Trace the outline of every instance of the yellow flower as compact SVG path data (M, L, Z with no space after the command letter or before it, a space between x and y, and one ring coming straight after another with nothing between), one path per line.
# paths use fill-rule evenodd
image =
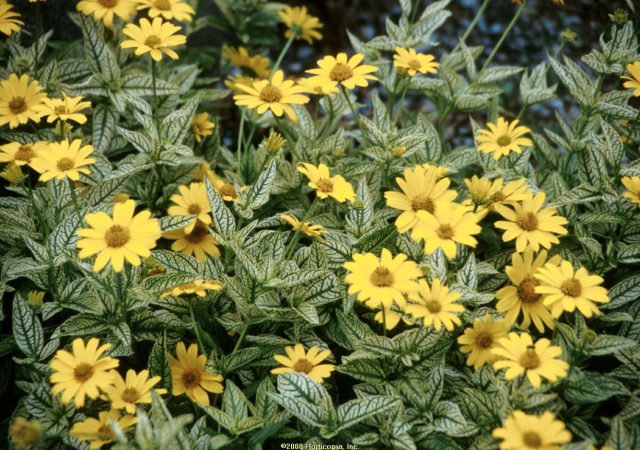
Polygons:
M400 72L405 73L412 77L418 73L424 74L428 73L435 74L439 65L435 60L434 56L429 54L416 53L415 49L411 48L406 49L398 47L394 50L397 52L393 55L394 61L394 66L399 69Z
M16 12L12 10L14 5L4 2L0 2L0 32L8 36L9 36L15 32L18 32L25 23L20 20L21 16Z
M202 179L205 177L212 183L214 187L225 201L236 201L238 198L238 194L235 187L232 183L226 182L221 178L217 176L208 163L203 163L199 168L195 176L196 179ZM243 190L247 187L243 187L241 189Z
M486 210L492 211L495 210L495 205L511 204L526 199L529 192L525 178L518 179L505 184L502 178L498 178L492 181L485 177L479 178L475 175L470 179L465 179L464 182L469 192L470 199L476 207L475 212L480 213Z
M511 259L513 265L505 267L505 272L513 285L504 287L496 292L497 303L496 310L501 313L505 313L505 320L511 324L515 323L521 312L523 319L519 327L528 328L532 321L540 333L544 332L545 326L550 329L554 329L554 322L548 307L544 304L542 295L536 293L536 287L541 283L534 275L547 261L547 253L544 249L534 258L534 250L530 247L526 247L523 254L513 253ZM560 260L560 256L555 256L547 262L557 264Z
M111 403L111 410L120 410L125 409L128 414L135 414L136 410L138 404L150 404L152 399L151 394L154 386L162 380L160 376L149 377L149 370L143 370L138 374L132 369L128 369L125 380L117 371L113 370L113 384L103 389L108 398ZM158 394L162 394L166 393L166 389L154 389Z
M17 417L11 424L9 427L9 436L14 450L23 450L32 445L35 447L42 440L42 425L35 421L28 420L23 417Z
M48 150L49 143L45 141L38 141L33 143L25 143L13 142L0 146L0 162L7 163L12 163L18 166L22 166L30 164L31 161L42 153Z
M346 89L353 89L357 86L364 87L368 86L368 80L374 81L378 79L372 74L378 70L375 66L367 65L360 65L365 55L356 52L349 60L346 53L339 53L336 57L330 56L326 56L317 62L319 68L306 70L306 72L318 76L320 80L327 82L334 82L342 84Z
M123 29L123 34L132 39L122 41L121 46L122 49L134 48L136 57L149 52L153 60L157 62L161 61L163 53L172 59L177 60L179 55L170 47L180 46L186 43L186 36L177 33L182 29L169 22L164 22L160 17L156 17L152 22L145 18L140 19L139 25L129 24Z
M238 74L227 77L224 83L226 87L233 90L235 94L244 94L244 91L240 89L241 85L249 87L253 86L253 84L256 80L255 78L242 75L243 74Z
M357 294L357 299L372 308L379 308L383 306L389 310L394 303L400 307L404 307L406 303L405 294L410 294L418 289L417 280L422 274L417 264L412 261L407 261L407 255L400 253L394 257L389 250L383 248L379 259L372 253L357 253L352 256L352 261L344 262L344 267L348 272L345 277L345 281L349 286L348 293L352 295Z
M600 285L604 282L603 278L597 275L590 275L586 269L582 267L575 271L570 262L564 260L559 264L548 263L536 272L535 277L540 283L535 288L535 293L544 295L544 304L550 307L552 316L557 319L564 311L573 312L576 308L586 317L600 314L599 308L593 303L608 303L610 300L606 289Z
M460 304L456 303L461 296L458 292L449 291L448 287L442 284L439 279L435 279L431 286L424 280L419 280L417 291L409 294L409 302L404 308L404 312L421 321L425 327L433 326L438 332L444 326L448 331L452 331L455 325L461 325L461 321L457 314L464 312L465 308Z
M109 444L117 439L116 435L111 426L111 421L115 421L124 432L129 431L137 421L136 417L129 415L125 415L121 417L117 411L103 411L98 413L98 419L90 417L81 422L74 423L69 433L73 437L82 441L90 441L90 450L99 449L106 444Z
M192 21L192 17L195 13L194 9L186 2L179 0L137 0L139 4L138 3L137 10L143 10L148 9L147 13L151 19L160 16L166 20L171 20L191 22Z
M217 257L221 255L218 245L219 244L209 232L209 228L201 222L197 221L191 232L187 233L184 228L179 229L166 232L161 236L167 239L174 240L171 246L171 250L179 252L188 255L194 255L201 263L206 261L207 255Z
M159 220L151 217L151 212L146 210L134 215L135 203L132 199L114 205L112 218L103 212L89 213L84 218L91 228L85 228L77 231L77 235L82 238L77 242L77 246L80 250L79 257L83 259L98 254L93 265L93 270L97 272L101 270L110 262L114 271L118 272L122 270L125 259L131 264L137 266L141 264L141 257L146 258L150 256L151 252L160 236Z
M312 237L322 240L322 235L328 233L328 230L324 229L323 225L316 224L312 224L308 222L300 222L296 217L291 214L281 214L280 218L291 225L294 230L297 230L303 234Z
M493 363L495 370L506 369L505 378L511 380L523 374L527 376L533 387L538 388L541 384L541 379L545 378L552 382L567 376L569 366L566 362L559 358L563 352L559 346L553 346L547 338L538 339L534 344L530 335L526 333L519 334L512 332L507 336L498 341L498 346L492 350L499 359Z
M479 369L486 364L490 364L494 362L496 358L492 351L496 346L499 339L506 337L510 327L509 323L503 320L493 321L492 316L487 314L482 319L476 318L471 328L466 328L464 334L458 337L457 341L460 346L460 351L464 353L470 353L467 359L466 364L470 366L473 365L475 369Z
M335 369L335 365L331 364L319 364L331 355L331 351L327 349L323 350L316 346L312 346L306 353L302 344L299 343L294 346L286 346L285 349L287 356L281 355L273 355L276 361L284 366L272 369L271 373L276 374L289 373L293 372L304 373L317 383L322 383L324 379L329 378Z
M113 375L109 370L118 367L119 361L113 358L101 356L112 344L105 344L100 347L98 338L90 338L86 346L82 338L76 338L72 343L72 353L59 349L49 364L53 372L49 379L52 384L51 395L62 393L61 400L63 404L67 404L73 399L77 409L84 406L86 396L94 400L100 395L99 390L104 388L111 384Z
M546 196L543 191L535 195L529 192L526 199L509 207L505 205L495 205L495 210L507 220L505 221L497 221L494 226L505 231L502 237L502 241L506 242L516 239L516 252L523 252L528 244L537 252L541 246L548 249L554 244L559 244L557 235L567 235L567 230L562 226L568 223L566 218L556 215L557 211L555 208L542 208Z
M23 175L21 170L19 166L13 163L9 163L11 164L6 165L2 171L0 171L0 178L4 179L10 183L15 184L21 180Z
M312 77L298 79L298 84L306 89L306 93L317 95L330 95L334 94L338 92L337 82L331 80L316 76Z
M215 393L217 394L223 392L223 386L221 383L224 378L220 375L213 375L205 370L206 361L206 356L202 355L198 355L198 349L197 344L191 344L187 350L184 343L179 342L176 349L177 359L170 355L168 355L172 378L172 394L175 396L185 394L193 401L207 405L209 404L209 398L207 392Z
M197 142L200 143L204 137L212 135L215 127L215 123L209 120L209 112L203 112L194 116L191 125L191 129Z
M40 174L39 181L47 181L53 178L60 179L68 178L74 181L78 181L81 174L88 174L92 172L87 166L93 164L97 161L88 155L93 154L94 148L90 145L82 146L81 139L76 139L71 142L65 139L64 141L48 143L49 149L38 153L31 161L30 166Z
M174 194L169 198L174 204L167 209L170 216L184 216L193 215L197 217L190 224L185 227L185 233L192 233L197 221L199 221L208 226L212 223L211 212L211 208L204 183L200 182L190 183L188 187L183 185L178 187L179 194Z
M381 310L376 313L374 317L375 321L382 325L386 324L386 329L391 330L395 328L399 323L401 319L405 324L409 325L413 324L405 318L402 314L390 308L384 308L384 318L383 315L383 311Z
M457 255L457 243L472 247L477 246L477 241L473 236L481 233L481 228L478 224L482 217L477 214L468 211L466 207L454 203L442 202L436 206L436 213L433 215L423 210L416 211L418 222L413 228L411 236L415 241L425 240L425 253L432 254L437 248L441 248L447 258L452 259Z
M87 119L85 115L79 112L92 106L90 101L83 101L83 96L73 97L68 97L66 93L63 93L63 98L43 98L43 104L36 109L44 116L48 116L47 121L48 123L52 123L56 120L67 121L74 121L81 125L86 123Z
M295 35L295 39L301 39L306 41L310 44L315 40L322 40L322 35L317 31L324 26L317 17L309 15L306 6L296 7L287 6L277 12L280 19L288 28L284 35L288 39Z
M627 191L623 193L623 196L633 203L634 203L640 206L640 176L636 176L632 177L622 177L621 180L622 184L627 188Z
M441 178L438 174L438 170L433 166L426 168L422 165L404 169L404 178L398 177L395 181L403 192L388 191L384 194L387 206L402 211L394 223L400 233L404 233L412 229L418 222L417 211L424 211L435 215L437 202L452 202L457 196L456 192L448 189L450 182L449 178Z
M45 295L45 291L29 291L27 295L27 303L33 306L38 306L43 304L43 300Z
M339 175L331 176L328 167L322 163L317 166L307 163L303 163L297 167L298 172L302 173L310 180L308 186L316 190L316 194L320 199L324 199L331 197L341 203L347 200L351 202L355 201L355 193L351 184Z
M250 55L246 48L240 46L236 49L225 45L222 51L222 57L230 61L235 66L239 68L245 68L250 70L255 73L256 76L260 78L268 78L271 72L269 68L270 63L268 58L266 58L260 55Z
M268 137L261 143L261 147L268 153L274 155L280 152L285 145L286 141L282 135L272 129L270 132Z
M29 77L26 73L19 77L14 72L8 79L0 81L0 126L4 125L8 123L10 128L15 128L22 124L26 124L30 120L36 122L40 121L41 115L38 111L37 108L47 96L43 90L42 86L35 80L29 83Z
M108 28L113 25L114 16L117 16L125 22L129 21L136 13L136 0L82 0L77 3L76 9L87 16L92 15L96 21L102 21Z
M208 290L218 291L222 289L222 283L218 281L206 281L201 279L188 283L177 286L161 294L160 297L162 298L170 296L179 296L185 294L189 295L194 294L200 297L205 297Z
M567 444L571 442L572 436L562 421L556 420L554 413L546 411L541 415L528 415L522 411L516 410L505 421L503 427L497 428L492 431L492 435L496 438L502 440L500 443L500 450L562 450L563 444Z
M621 79L628 80L623 83L624 88L633 89L632 95L636 97L640 97L640 60L629 64L625 67L631 76L622 76Z
M533 145L532 141L528 138L523 136L530 132L530 129L524 126L518 126L519 121L516 119L510 123L506 121L503 117L499 117L496 124L491 122L487 123L489 130L483 129L478 131L478 136L476 136L477 146L478 150L485 153L493 153L493 159L498 160L501 156L505 156L512 152L521 153L523 147L527 147Z
M246 106L250 109L256 109L258 114L264 114L267 110L271 110L275 116L280 117L284 112L291 121L298 121L295 112L290 104L304 104L308 102L310 98L302 94L306 91L302 86L296 85L292 80L284 80L284 75L282 71L278 70L273 75L270 81L266 80L255 81L252 86L237 85L238 88L246 93L234 95L235 105L242 106Z

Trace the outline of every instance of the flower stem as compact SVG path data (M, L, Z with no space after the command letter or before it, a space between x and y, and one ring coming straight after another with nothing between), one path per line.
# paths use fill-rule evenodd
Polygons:
M245 337L248 330L249 324L248 322L244 324L244 325L238 340L232 352L233 353L239 349Z
M72 203L75 211L79 218L83 218L82 217L78 204L77 197L75 191L75 187L72 180L69 178L67 178L68 180L70 190L72 199Z
M397 104L397 108L395 116L393 120L392 127L396 127L395 126L399 119L401 115L401 113L403 109L403 103L405 99L410 84L410 80L408 79L407 79L399 101Z
M272 72L276 72L280 66L284 57L293 43L293 41L297 35L297 33L293 32L292 32L291 36L288 40L280 53L272 70Z
M495 56L521 15L525 8L527 4L528 0L523 0L521 5L503 33L499 40L494 47L491 53L485 62L480 71L478 77L479 79Z
M288 245L285 251L283 261L285 261L290 258L292 252L295 245L298 241L300 233L300 230L304 222L311 214L315 207L318 202L318 198L317 195L312 203L309 208L305 213L300 221L300 225L295 231L294 235Z
M386 313L386 309L383 304L381 311L382 312L383 326L383 336L386 337L387 335L387 326Z
M462 43L466 43L466 40L477 24L477 23L482 16L490 1L491 0L484 0L484 1L478 10L476 14L470 23L462 36L454 48L451 53L455 53L458 49Z
M159 104L157 93L157 65L156 61L152 59L151 61L152 69L152 77L153 97L152 114L158 136L160 138L160 126L158 114L158 102Z
M200 330L200 327L195 318L194 312L193 309L192 301L188 302L189 306L189 310L193 328L196 335L197 341L202 353L206 355L208 354L205 349Z
M237 148L236 152L238 164L237 162L237 172L239 176L243 172L241 171L242 161L242 147L244 132L244 125L246 117L246 109L242 109L241 117L238 134L237 139Z
M361 122L352 102L344 86L340 84L340 87L350 109L356 123L364 138L364 133L362 127Z

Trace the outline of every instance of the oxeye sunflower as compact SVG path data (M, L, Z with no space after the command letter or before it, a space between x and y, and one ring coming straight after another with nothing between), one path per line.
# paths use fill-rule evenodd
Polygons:
M14 73L10 75L8 79L0 81L0 126L4 125L8 123L10 128L15 128L30 121L39 122L42 115L37 109L46 97L46 94L38 81L29 82L29 77L26 73L19 77Z
M401 320L408 325L412 325L412 322L408 320L403 314L391 308L386 308L377 312L374 316L374 320L378 323L382 325L386 325L386 330L392 330L399 324Z
M475 319L472 327L466 328L463 335L459 336L457 340L460 347L460 351L464 353L469 353L466 364L480 370L485 364L490 364L495 361L496 357L491 351L496 347L498 340L507 336L510 326L508 322L503 320L494 321L491 315L485 315L482 319L478 318Z
M302 222L291 214L283 214L279 217L289 224L295 230L299 230L299 232L307 236L313 237L322 240L322 235L329 233L322 225L316 224L312 224L308 222Z
M346 53L339 53L336 57L330 56L326 56L317 62L319 68L306 70L306 72L317 76L321 81L338 83L349 89L353 89L357 86L364 87L368 86L369 82L378 80L372 73L378 71L377 67L369 65L359 65L364 58L363 54L357 53L350 58L348 58Z
M149 377L149 370L143 370L137 374L134 369L129 369L126 374L126 378L123 378L117 371L113 371L113 384L103 389L103 390L111 404L111 410L120 410L124 409L128 414L135 414L138 404L150 404L152 399L151 392L154 391L159 394L165 394L167 391L161 388L155 389L153 387L161 381L161 377L157 376Z
M409 301L403 308L404 312L421 321L425 327L434 327L438 332L443 326L447 331L451 331L462 323L458 315L466 309L456 301L461 297L461 293L450 291L447 286L443 285L439 279L435 279L431 286L424 280L418 280L418 289L414 292L409 294Z
M306 40L310 45L315 40L321 40L323 35L317 30L322 29L323 25L318 18L308 14L308 10L305 6L297 7L291 7L287 5L277 13L280 19L288 28L284 36L289 39L293 36L297 39Z
M572 436L562 421L556 420L555 416L551 411L546 411L539 415L529 415L522 411L516 410L506 419L502 427L497 428L492 431L493 437L501 440L500 445L500 450L562 450L566 444L571 442Z
M191 231L187 232L185 228L165 232L161 237L175 241L171 244L171 250L185 254L195 256L201 262L206 261L207 256L218 257L222 254L218 247L218 243L215 239L209 232L209 227L201 222L197 222Z
M191 130L194 135L196 142L200 143L207 136L211 136L215 127L215 123L209 120L209 112L203 112L196 115L192 120L191 126Z
M412 48L405 49L399 47L395 49L396 53L393 55L394 65L401 73L404 73L412 77L418 73L425 74L429 73L433 74L437 73L437 68L439 67L439 63L435 62L434 55L418 53Z
M19 182L22 179L23 175L22 171L20 167L14 163L8 163L3 169L0 173L0 178L4 179L10 183L15 184Z
M146 53L150 53L151 58L157 62L161 61L164 53L170 58L176 60L178 59L178 54L171 48L186 44L186 36L181 34L177 34L181 29L169 22L165 22L159 17L157 17L151 22L145 18L140 19L139 25L129 24L123 29L123 34L131 38L122 42L120 47L124 49L133 48L136 56L140 56Z
M91 107L91 102L87 101L83 101L83 96L74 97L70 97L65 93L63 93L63 98L43 98L43 104L38 107L38 111L44 116L47 116L47 122L52 123L57 120L65 121L73 121L81 125L87 123L87 117L80 112Z
M308 163L304 163L297 167L297 171L305 175L309 180L308 186L316 190L316 195L321 199L325 199L331 197L341 203L348 201L352 202L355 201L355 193L351 184L339 175L331 176L328 167L321 163L317 167Z
M222 393L224 388L222 384L223 378L221 375L215 375L206 371L205 367L207 360L205 355L198 355L198 344L191 344L187 350L184 342L179 342L176 349L177 358L168 355L172 379L172 394L175 396L185 394L193 401L202 404L209 405L209 397L207 392L216 393Z
M112 427L111 422L115 421L123 432L129 431L137 422L137 418L130 415L125 415L121 417L118 411L103 411L98 413L98 419L90 417L83 421L74 423L69 433L73 437L81 441L90 441L89 450L99 449L105 445L113 442L118 438Z
M230 61L234 66L251 70L258 78L266 78L270 76L271 72L269 68L270 63L268 58L258 55L251 55L246 48L242 47L235 48L224 45L222 52L222 57Z
M206 177L213 185L224 201L234 201L238 200L238 194L236 188L232 183L224 181L225 180L218 176L208 163L203 163L198 169L194 177L196 179L201 180ZM243 186L240 190L244 190L247 186Z
M206 281L202 279L199 279L192 282L179 285L165 292L160 295L161 298L172 296L177 297L183 295L190 295L192 294L204 298L209 290L214 291L218 291L222 289L222 283L214 280Z
M111 27L115 16L119 17L122 21L127 22L135 15L136 9L136 0L80 0L76 6L76 10L88 16L93 15L95 20L103 22L107 27Z
M487 123L488 130L484 129L478 131L476 138L478 150L485 153L492 153L495 160L512 152L521 153L523 147L527 147L533 145L532 141L526 136L531 130L524 126L518 126L519 122L516 118L513 122L507 122L504 118L500 117L496 123Z
M45 141L38 141L33 143L25 143L13 142L0 146L0 162L7 163L12 163L18 166L22 166L30 164L32 160L43 152L48 150L49 143Z
M23 417L17 417L11 424L8 430L9 438L13 445L12 449L19 450L23 450L29 448L36 448L41 441L43 436L43 427L39 422L27 420Z
M522 202L508 206L504 205L496 205L495 210L507 220L495 222L495 227L505 231L501 239L506 242L516 239L516 252L523 252L528 244L536 251L543 247L548 249L554 244L559 244L558 236L567 234L567 230L563 225L568 223L567 219L557 215L556 208L543 208L546 195L543 191L534 196L531 192Z
M40 152L31 160L30 166L40 174L39 181L47 181L53 178L61 180L67 178L77 182L80 178L80 174L89 174L91 171L88 166L97 162L94 158L90 157L94 150L93 146L89 145L82 146L81 139L77 139L70 142L66 140L59 142L53 142L48 144L48 150Z
M630 76L622 76L621 79L626 80L623 84L624 87L628 89L632 89L632 95L636 97L640 97L640 61L636 61L627 65L626 68Z
M495 210L495 205L509 205L527 198L529 191L524 178L512 181L505 184L502 178L498 178L493 181L485 177L479 178L475 175L470 179L465 179L464 182L468 190L470 199L475 207L475 212L479 213L491 211Z
M174 204L169 207L167 211L170 216L187 216L192 215L197 217L189 224L185 228L185 233L191 233L198 221L208 226L212 223L211 212L211 208L204 183L200 182L196 182L186 186L183 185L178 187L179 194L174 194L169 198Z
M191 22L195 12L193 8L187 3L181 0L138 0L137 10L146 10L150 18L162 17L163 19L168 21L173 20L184 22Z
M338 92L337 82L329 80L319 77L310 77L308 78L301 78L298 80L298 84L306 89L306 93L317 95L330 95L334 94Z
M257 81L255 78L239 74L229 76L225 79L224 84L229 89L233 90L234 94L244 94L244 91L239 88L240 84L248 87L252 87L254 82Z
M16 32L20 31L25 22L20 21L21 16L17 12L13 11L13 5L5 2L0 2L0 32L8 36L9 36Z
M304 87L297 85L291 80L284 80L284 74L281 70L277 70L273 75L270 81L266 80L255 81L252 86L239 85L236 87L246 93L233 96L237 106L246 106L250 109L255 109L259 115L263 114L270 109L275 116L280 117L284 113L293 123L297 121L296 113L290 105L295 104L304 104L308 102L309 98L303 94L307 91Z
M325 359L331 355L331 351L327 349L323 350L316 346L312 346L306 353L302 344L299 343L294 346L285 346L286 355L274 355L274 359L283 366L271 370L271 374L278 374L296 372L305 374L318 383L322 383L324 379L329 378L335 369L335 365L331 364L321 364Z
M627 191L623 193L623 196L631 202L636 204L640 207L640 176L628 177L622 177L621 180L622 184L627 188Z

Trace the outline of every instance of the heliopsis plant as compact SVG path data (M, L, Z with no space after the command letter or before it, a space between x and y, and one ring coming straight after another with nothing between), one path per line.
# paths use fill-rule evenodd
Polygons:
M169 22L163 22L162 17L156 17L150 22L147 18L142 18L138 25L132 24L128 24L123 31L123 34L130 38L121 42L121 48L126 49L133 48L136 56L140 56L146 53L149 53L154 62L162 61L163 54L174 60L180 58L173 48L186 43L186 36L179 34L180 28Z
M502 157L508 155L513 152L520 154L524 148L532 145L532 141L527 136L531 131L528 127L520 125L517 118L511 122L506 121L503 117L499 117L496 123L488 122L487 129L483 129L479 130L476 139L478 143L477 149L482 152L492 154L493 159L497 160Z
M35 80L31 81L28 74L23 74L19 77L13 72L8 79L0 81L0 126L8 124L10 128L15 128L30 121L39 122L42 115L38 109L47 96L39 82Z
M279 374L293 372L303 373L316 382L322 383L324 379L329 378L335 369L335 365L331 364L320 364L331 355L331 351L327 349L322 350L316 346L313 346L306 352L303 345L299 343L294 346L289 346L285 347L285 351L286 355L274 355L273 358L283 366L271 370L271 374Z
M215 375L207 371L205 367L207 360L205 355L198 354L198 348L197 344L191 344L188 349L183 342L179 342L176 348L177 359L168 354L171 372L172 382L172 395L177 396L184 394L189 398L195 402L206 405L210 404L208 392L218 394L223 391L223 387L221 383L223 379L221 375Z

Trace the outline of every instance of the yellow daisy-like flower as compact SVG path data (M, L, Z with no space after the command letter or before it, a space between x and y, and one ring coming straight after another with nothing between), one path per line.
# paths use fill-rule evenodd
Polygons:
M496 205L512 204L526 199L529 192L525 177L505 184L502 178L498 178L493 181L485 177L479 178L475 175L470 179L465 179L464 182L469 192L470 200L475 206L475 212L480 213L486 210L493 211Z
M15 128L22 124L26 124L30 120L36 122L40 121L41 115L38 111L38 107L46 97L46 94L37 80L29 82L29 77L26 73L19 77L14 73L10 75L8 79L0 81L0 126L4 125L8 123L10 128Z
M100 394L98 389L103 389L111 384L114 375L109 371L119 366L119 360L101 355L112 346L108 343L100 346L98 338L91 338L86 345L81 338L76 338L72 343L72 353L59 349L49 364L53 372L49 379L52 384L51 394L55 396L62 393L61 400L63 404L67 404L73 399L77 409L84 406L86 396L95 400Z
M211 168L208 163L203 163L199 168L195 175L195 179L202 179L205 177L210 181L223 199L225 201L236 201L238 198L238 194L234 185L234 184L225 181L216 175L216 174ZM243 190L247 187L242 187L241 190Z
M211 212L211 206L209 202L204 183L200 182L196 182L186 186L178 186L179 194L174 194L169 198L174 204L167 209L169 216L186 216L191 215L198 216L191 223L184 228L185 233L191 233L198 221L208 226L212 223Z
M195 294L200 297L205 297L208 290L217 291L222 290L222 283L214 280L210 281L206 281L201 279L188 283L177 286L161 294L160 297L162 298L170 296L175 296Z
M76 10L88 16L92 15L96 21L102 21L107 27L111 27L115 16L119 17L122 21L127 22L136 14L136 0L82 0L77 3Z
M169 22L163 22L162 18L157 17L151 22L145 18L140 19L139 25L129 24L123 29L123 34L131 38L121 43L121 48L126 49L131 48L135 49L135 55L139 56L149 52L154 61L158 62L162 60L163 54L165 54L172 59L177 60L179 55L172 48L186 43L186 36L177 33L182 29L176 26Z
M143 10L148 9L147 13L151 19L159 16L168 21L172 20L188 22L191 22L195 12L193 8L186 2L179 0L138 0L137 10Z
M505 378L511 380L523 374L527 376L533 387L540 388L542 377L553 382L566 377L569 366L566 362L559 358L563 352L559 346L553 346L547 338L538 339L534 344L530 335L526 333L519 334L511 332L508 336L499 340L497 347L492 350L499 359L493 363L495 370L506 369Z
M624 88L633 89L632 95L636 97L640 97L640 61L636 61L627 65L626 68L630 75L631 76L624 76L620 77L624 80L628 80L623 83Z
M553 318L549 309L543 302L543 296L536 292L536 288L541 282L533 275L548 262L552 264L558 264L562 258L555 256L547 261L547 253L544 249L534 258L534 252L531 247L527 247L522 254L516 253L512 254L512 265L505 268L505 272L513 285L503 287L496 292L497 303L496 308L497 312L505 313L505 320L511 324L515 323L521 312L523 319L519 327L528 328L532 321L540 333L544 332L545 326L550 329L554 328Z
M384 318L383 315L383 310L378 311L374 316L374 320L378 323L382 325L386 324L386 330L392 330L397 326L401 320L408 325L412 325L412 323L408 320L401 314L394 310L390 308L384 308Z
M136 410L138 404L150 404L152 399L151 392L155 390L159 395L168 392L164 389L152 389L162 380L160 376L149 377L149 370L143 370L137 374L134 369L129 369L126 374L126 379L121 376L117 371L113 371L113 384L103 389L108 398L111 403L111 410L120 410L125 409L128 414L135 414Z
M296 7L287 6L277 12L280 19L289 29L285 32L285 37L289 39L293 36L299 40L305 40L310 44L315 40L321 40L323 35L317 30L322 29L323 25L318 18L308 14L306 6Z
M283 214L279 217L286 222L291 225L294 230L299 230L302 234L322 240L322 235L329 233L322 225L316 224L312 224L308 222L301 222L294 216L290 214Z
M174 240L171 246L171 250L188 255L193 255L201 262L206 261L207 256L218 257L222 254L218 247L218 243L215 239L209 232L208 226L198 221L188 234L184 228L168 231L161 236L167 239Z
M13 11L13 5L5 2L0 2L0 32L8 36L9 36L15 32L19 32L24 24L25 23L20 20L21 16L17 12Z
M198 355L198 348L197 344L191 344L187 350L184 343L179 342L176 349L177 359L170 355L168 355L172 378L172 394L175 396L186 394L192 401L207 405L209 404L209 398L207 392L216 393L222 393L224 388L222 384L223 378L221 375L214 375L206 371L205 367L207 359L205 355Z
M485 153L493 153L493 159L497 160L501 157L509 154L512 152L521 153L523 147L527 147L533 145L532 141L529 138L523 137L531 131L528 127L522 126L518 126L519 121L516 119L510 123L501 116L496 123L487 122L488 130L484 129L478 131L476 138L478 150Z
M11 424L8 429L10 441L12 442L14 450L23 450L31 446L36 447L43 437L42 426L39 422L27 420L23 417L17 417Z
M73 437L79 440L90 442L90 450L99 449L105 445L115 441L117 437L111 426L111 421L116 421L124 433L128 431L137 423L137 418L131 415L125 415L121 417L118 411L99 411L97 419L91 417L81 422L74 423L69 433Z
M541 415L531 415L527 414L522 411L516 410L505 421L503 427L497 428L492 431L492 435L496 438L501 440L500 445L500 450L562 450L563 444L567 444L571 442L572 436L562 421L556 420L555 416L552 412L546 411Z
M412 230L411 238L417 241L425 240L425 253L432 254L436 249L441 248L447 258L452 259L457 256L457 243L472 247L477 246L477 241L473 236L481 233L481 228L478 224L482 216L468 211L466 207L452 203L442 202L436 206L436 214L434 215L422 210L416 212L418 221Z
M53 178L60 179L68 178L74 181L78 181L81 173L88 174L92 172L87 166L93 164L97 161L89 156L93 153L94 149L92 145L88 145L82 146L81 139L76 139L70 142L66 139L60 142L53 142L48 144L48 150L39 152L30 162L30 166L40 174L39 181L47 181Z
M191 129L197 142L199 143L207 136L212 135L215 127L215 123L209 120L209 112L203 112L196 115L192 120Z
M29 291L27 295L27 303L33 306L39 306L43 304L45 293L44 291Z
M229 89L233 90L234 94L244 94L244 90L241 90L239 86L243 85L248 87L252 87L254 82L257 81L255 78L247 76L240 74L235 74L237 75L232 75L226 78L224 82L225 86Z
M494 362L496 357L492 351L496 346L499 339L506 337L509 331L510 327L509 323L503 320L494 321L491 315L485 315L482 319L476 318L471 328L466 328L464 334L458 337L457 341L460 346L460 351L464 353L469 353L466 363L469 366L473 365L474 369L479 369L486 364L490 364Z
M636 176L632 177L622 177L621 180L622 184L627 188L627 191L623 193L623 196L633 203L634 203L640 206L640 176Z
M317 95L330 95L334 94L338 92L337 82L320 77L314 76L315 77L301 78L298 80L298 84L306 89L306 93Z
M65 93L63 93L63 98L43 98L43 104L36 109L44 116L47 116L47 122L52 123L57 120L65 121L74 121L81 125L86 123L87 117L83 114L79 112L92 106L90 101L83 101L83 96L74 97L70 97Z
M417 211L425 211L431 214L436 214L436 205L440 202L452 202L457 196L456 192L448 189L450 185L450 178L442 178L435 167L429 168L422 166L404 169L404 178L398 177L395 181L403 192L389 191L385 192L386 206L402 211L394 223L400 233L404 233L412 229L418 222Z
M23 174L20 167L14 163L11 163L6 165L2 171L0 171L0 178L4 179L10 183L15 184L19 182L22 178Z
M271 373L276 374L289 373L293 372L304 373L317 383L322 383L324 379L329 378L335 369L335 365L331 364L319 364L331 355L331 351L327 349L323 350L316 346L312 346L306 353L302 344L299 343L294 346L286 346L285 351L287 356L281 355L274 355L274 359L283 366L271 370Z
M222 52L222 57L230 61L235 66L239 68L245 68L250 70L255 73L256 76L260 78L268 78L271 72L269 68L270 63L268 58L266 58L260 55L250 55L247 49L243 47L238 47L237 49L224 45Z
M450 170L446 167L428 163L424 163L420 166L426 171L436 170L437 177L438 179L442 178L448 174Z
M408 257L401 253L394 257L388 249L382 249L380 259L372 253L357 253L353 255L352 260L344 263L344 267L348 272L345 277L345 281L349 286L348 294L357 294L357 299L372 308L379 308L383 306L388 309L394 304L404 308L406 302L405 295L415 292L418 288L417 280L422 274L417 264L412 261L407 261Z
M450 291L447 286L443 285L439 279L435 279L431 286L424 280L419 280L417 291L409 294L409 298L410 302L403 308L406 313L421 321L425 327L433 326L438 332L444 326L448 331L452 331L455 326L461 325L461 319L457 316L465 310L464 306L456 302L461 297L461 293Z
M266 80L255 81L252 86L237 85L238 88L246 93L234 95L235 105L242 106L246 106L250 109L256 109L258 114L264 114L267 110L271 110L275 116L280 117L284 112L289 119L295 122L297 121L296 113L290 105L295 104L304 104L308 102L309 98L302 94L306 92L305 88L296 84L291 80L284 80L284 74L281 70L277 70L273 75L270 81Z
M30 164L32 160L44 152L48 150L49 143L45 141L39 141L32 143L25 143L13 142L6 144L0 146L0 162L7 163L12 163L18 166L22 166Z
M351 184L339 175L331 176L328 167L322 163L317 166L308 163L304 163L297 167L297 171L305 175L310 180L308 186L316 190L316 195L321 199L325 199L331 197L341 203L347 200L351 202L355 201L355 193Z
M158 219L151 218L151 212L146 210L134 215L135 203L132 199L114 205L112 218L103 212L92 213L85 215L84 220L92 227L78 230L76 234L82 238L77 242L77 246L80 250L78 257L82 259L98 254L92 269L97 272L101 270L110 262L114 271L119 272L123 269L125 259L131 264L137 266L141 264L140 257L145 258L149 257L161 233Z
M495 222L495 227L505 231L502 237L504 242L516 240L516 252L523 252L528 244L537 252L542 247L548 249L554 244L559 244L558 236L567 234L567 230L563 225L568 223L567 219L558 215L556 208L542 208L546 197L545 192L540 192L534 196L531 192L522 202L508 206L504 205L495 205L495 210L507 220Z
M439 63L435 62L435 56L428 54L416 53L415 49L411 48L405 49L399 47L395 49L396 52L393 57L394 59L394 65L401 73L405 73L412 77L418 73L425 74L429 73L433 74L437 73L437 68L439 67Z
M364 87L368 86L368 82L377 80L376 76L370 75L378 70L375 66L367 65L360 65L365 55L358 53L349 58L346 53L339 53L336 57L330 56L326 56L317 62L319 68L306 70L306 72L317 76L322 80L339 83L348 89L353 89L357 86Z
M279 153L287 142L285 138L281 134L277 132L272 129L269 134L267 138L261 143L261 147L270 154L274 155Z
M535 278L539 281L539 285L535 287L535 293L544 295L544 304L550 307L552 316L557 319L564 311L573 312L576 308L586 317L601 314L595 303L608 303L610 300L606 289L601 286L603 278L597 275L590 275L584 267L575 270L570 262L564 260L559 264L548 263L536 272Z

